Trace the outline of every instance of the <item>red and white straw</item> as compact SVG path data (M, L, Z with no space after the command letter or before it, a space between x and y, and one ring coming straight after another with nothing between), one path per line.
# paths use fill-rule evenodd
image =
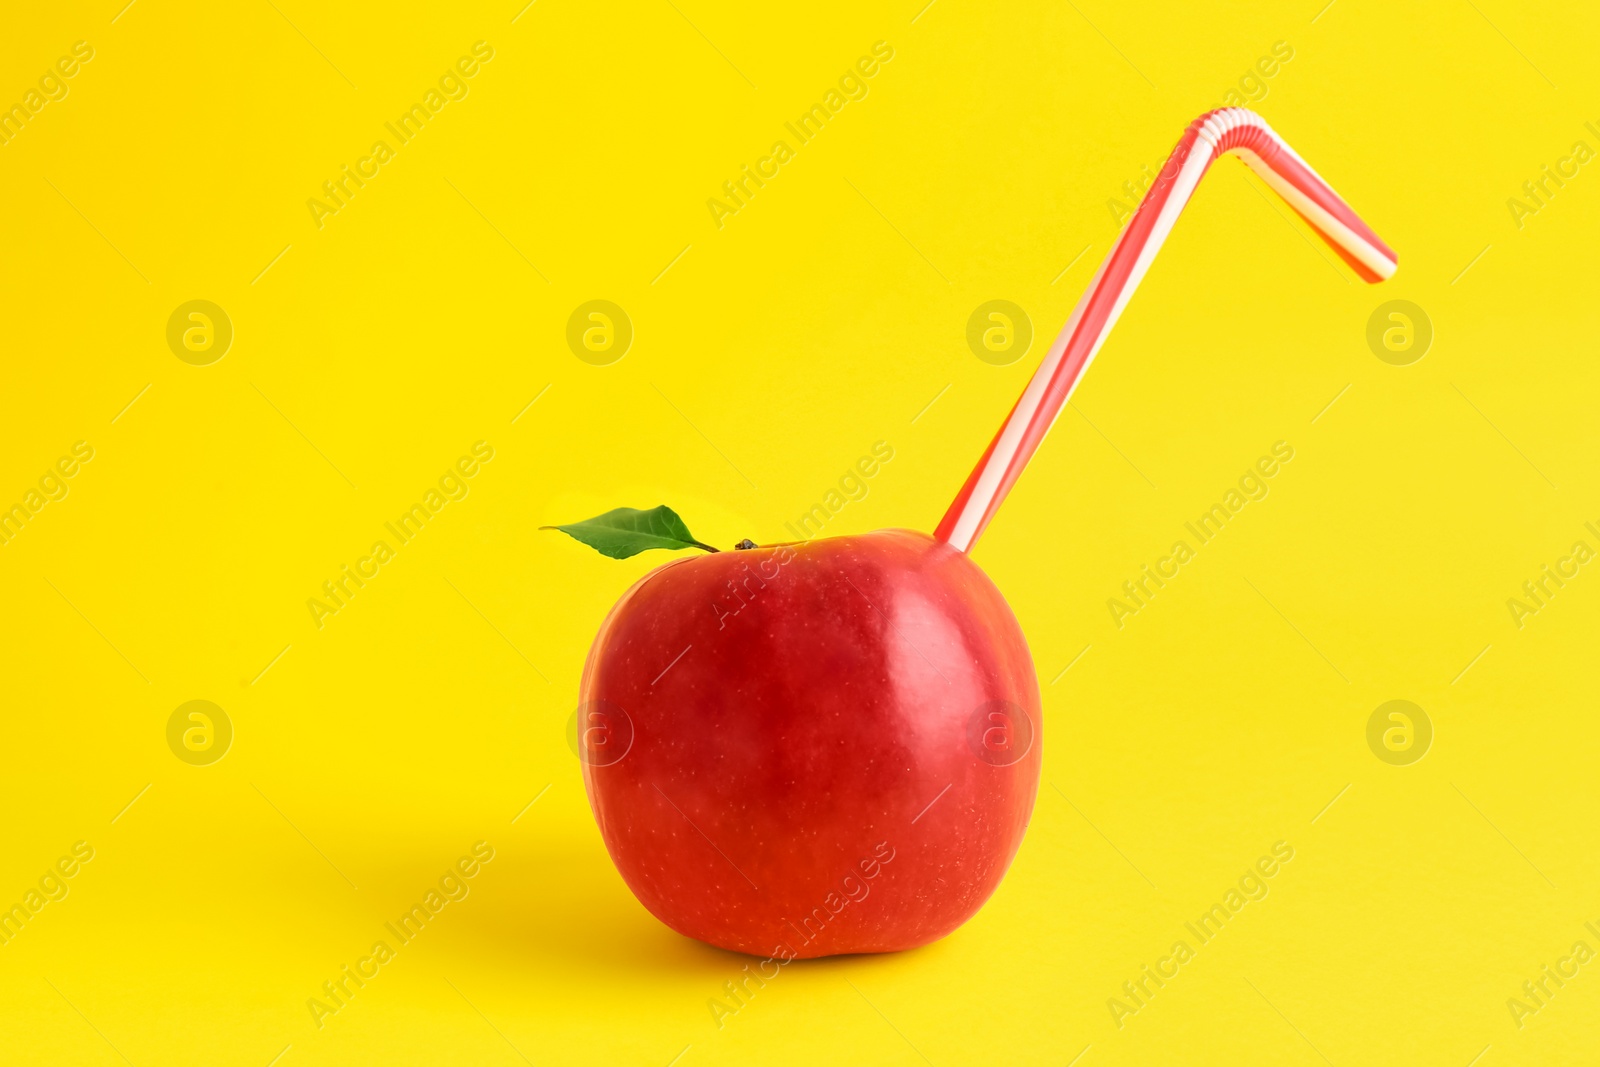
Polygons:
M1380 282L1394 274L1398 257L1302 159L1258 115L1246 109L1224 108L1204 114L1189 126L1097 273L1022 395L936 529L934 537L969 552L1064 407L1075 386L1095 356L1213 160L1229 152L1236 154L1287 202L1366 282Z

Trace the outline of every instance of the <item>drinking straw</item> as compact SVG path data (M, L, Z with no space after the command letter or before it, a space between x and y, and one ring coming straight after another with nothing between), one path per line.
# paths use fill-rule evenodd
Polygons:
M1204 114L1191 123L1102 264L1063 329L938 526L934 537L969 552L1062 410L1079 379L1094 358L1213 159L1234 152L1273 189L1367 282L1376 283L1391 277L1397 266L1397 256L1349 207L1257 114L1242 108L1222 108Z

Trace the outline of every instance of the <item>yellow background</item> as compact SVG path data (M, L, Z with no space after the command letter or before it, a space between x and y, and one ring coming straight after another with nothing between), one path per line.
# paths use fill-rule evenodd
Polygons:
M851 3L777 11L705 2L366 5L101 0L10 11L0 43L0 103L19 99L79 39L96 55L0 154L4 385L0 392L0 503L10 505L79 439L96 455L0 554L4 636L1 903L12 903L79 839L97 854L0 954L0 1058L8 1063L304 1065L363 1063L1023 1063L1546 1064L1594 1062L1600 1030L1600 962L1592 962L1519 1030L1505 1003L1600 921L1594 670L1600 587L1593 563L1518 630L1505 602L1599 523L1595 270L1600 184L1592 163L1518 229L1505 202L1600 124L1599 19L1588 5L1243 3L1205 14L1186 4ZM904 955L797 963L718 1029L706 1005L747 961L674 935L634 902L604 853L563 734L586 648L607 606L661 554L615 563L538 525L668 502L702 539L773 541L879 439L896 454L827 533L934 525L1116 234L1107 204L1281 40L1295 49L1256 107L1401 255L1390 284L1363 286L1233 160L1214 168L1079 393L976 551L1028 633L1044 693L1044 779L1029 836L995 898L946 941ZM1148 607L1117 630L1105 603L1279 439L1296 458ZM479 839L497 850L471 888L319 1031L305 1005ZM305 605L479 439L496 449L469 489L319 630ZM1270 887L1120 1030L1106 1004L1279 839L1297 849ZM869 87L719 231L704 204L881 39L896 50ZM496 56L347 206L318 230L305 204L480 39ZM1433 750L1412 766L1386 766L1365 744L1367 717L1389 699L1414 700L1434 723ZM967 315L991 298L1025 307L1038 335L1026 359L996 368L966 348ZM625 307L637 336L621 362L591 367L566 347L567 316L591 298ZM166 746L167 717L194 698L224 707L236 736L220 763L186 766ZM1424 307L1437 336L1419 363L1388 366L1365 343L1367 317L1392 298ZM236 330L225 359L191 367L166 346L167 317L191 298L217 302Z

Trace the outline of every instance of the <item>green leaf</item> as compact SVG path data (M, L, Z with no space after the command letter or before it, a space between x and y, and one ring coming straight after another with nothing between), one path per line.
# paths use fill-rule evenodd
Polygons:
M611 558L624 559L646 550L657 549L677 550L696 547L712 553L718 550L695 539L681 519L672 509L663 505L647 510L619 508L580 522L541 528L561 531Z

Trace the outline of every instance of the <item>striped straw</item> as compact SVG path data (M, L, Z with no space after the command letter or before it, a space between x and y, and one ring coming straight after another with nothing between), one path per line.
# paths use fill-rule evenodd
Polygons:
M1099 269L1051 349L935 531L935 538L969 552L1061 412L1076 384L1097 353L1212 161L1225 153L1235 153L1270 186L1366 281L1375 283L1391 277L1397 266L1397 256L1257 114L1243 108L1222 108L1198 117L1188 128Z

